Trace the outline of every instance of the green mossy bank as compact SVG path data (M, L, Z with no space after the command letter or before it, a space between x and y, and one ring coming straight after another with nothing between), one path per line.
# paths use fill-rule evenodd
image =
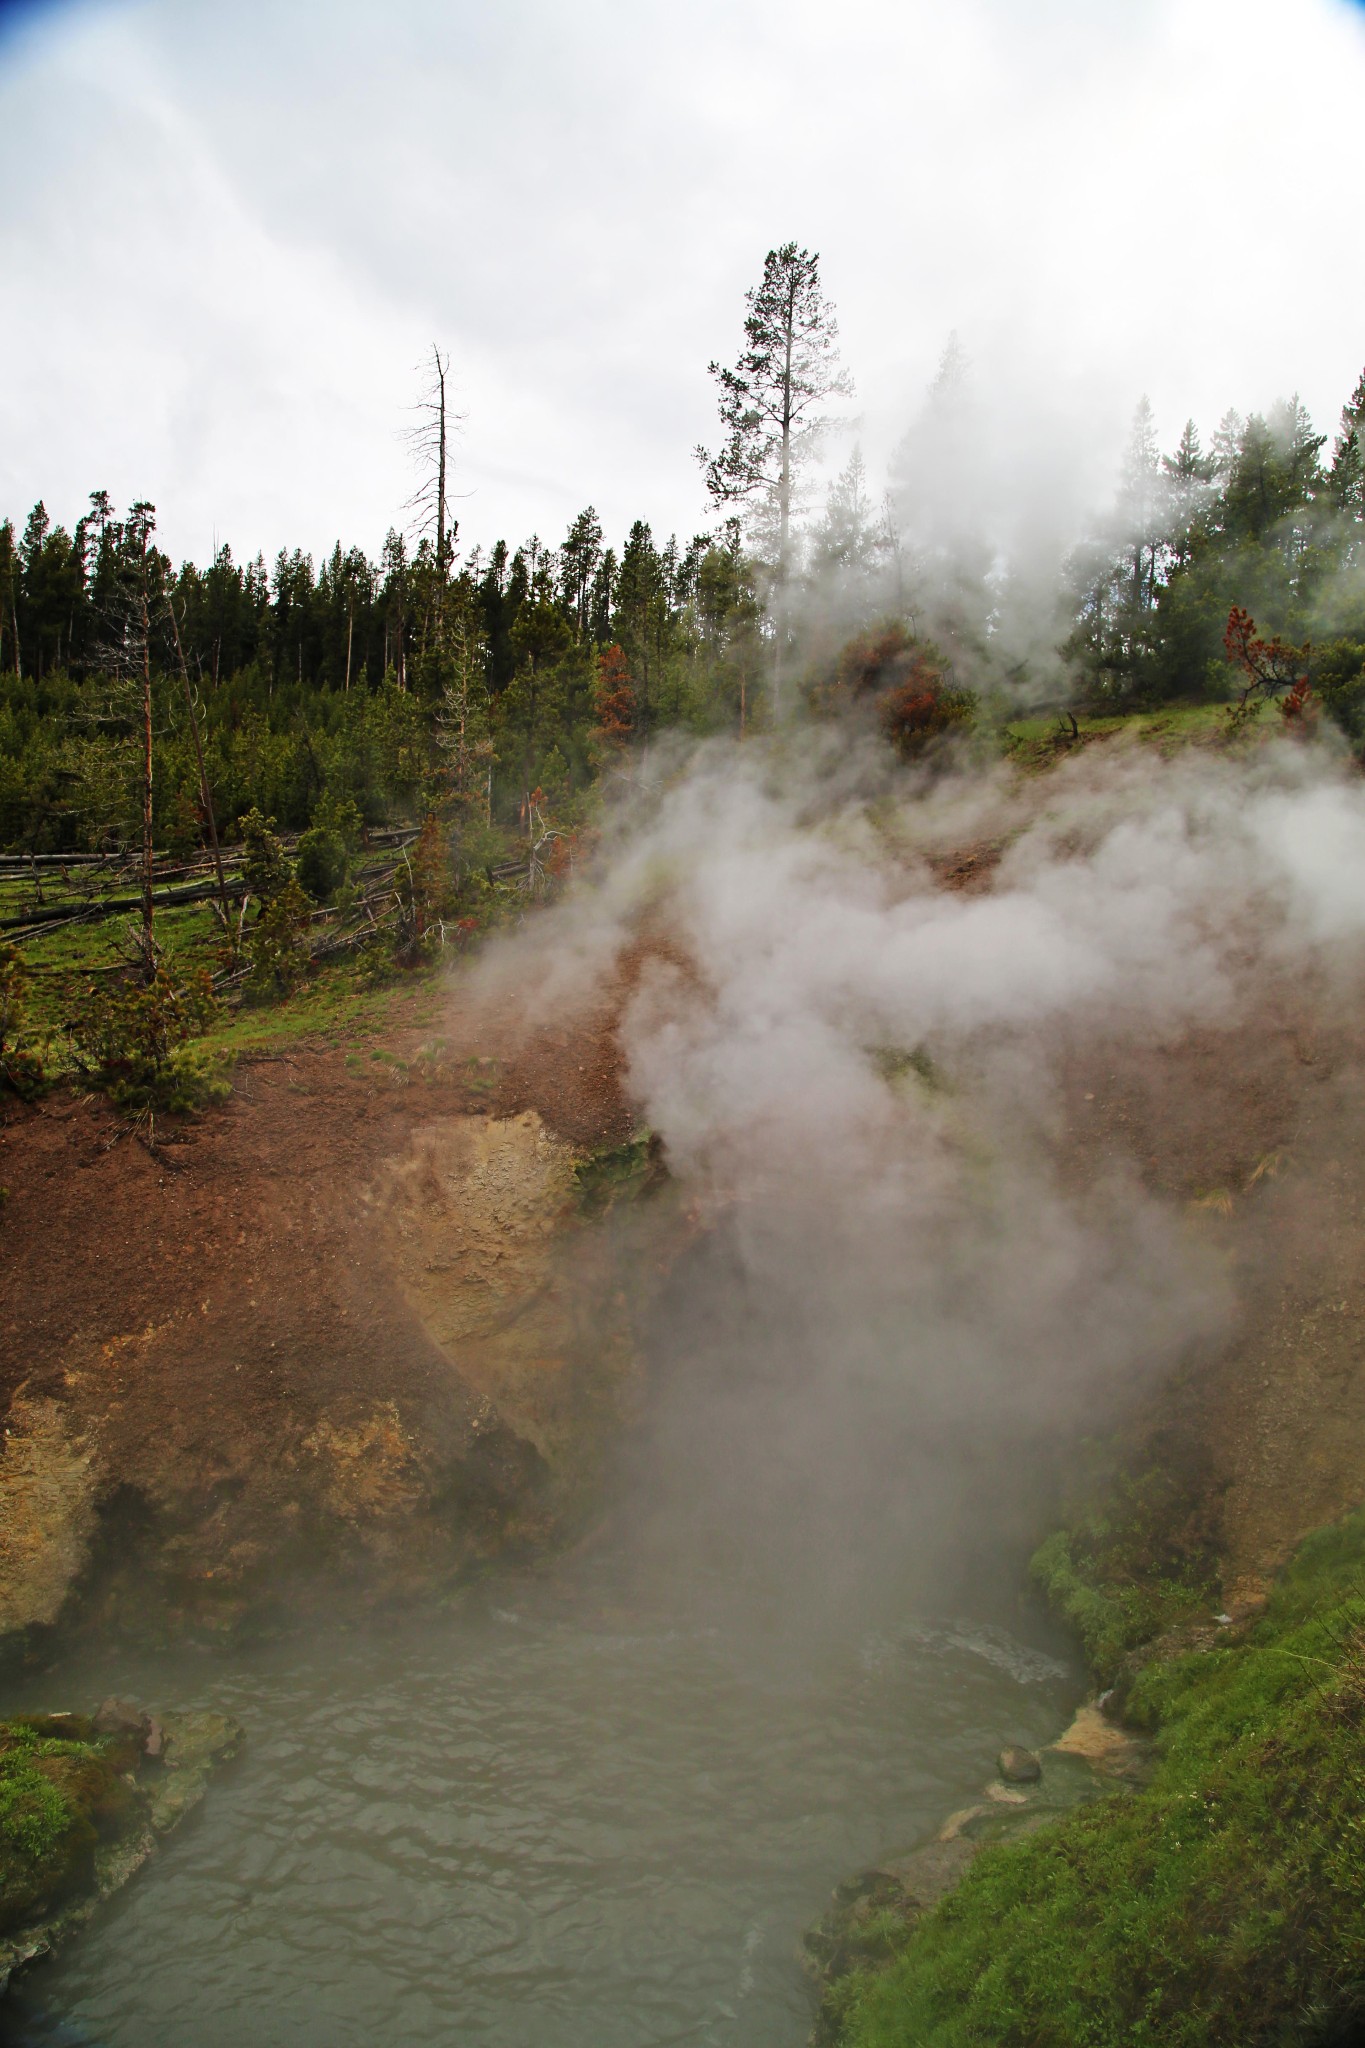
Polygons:
M165 1836L201 1801L211 1772L237 1752L241 1730L225 1716L208 1712L168 1716L163 1722L116 1702L107 1702L93 1718L74 1714L22 1715L0 1721L0 2001L12 1974L55 1949L133 1875Z
M888 1963L847 1975L826 1993L822 2032L845 2048L1201 2048L1206 2044L1343 2044L1365 2038L1365 1512L1306 1541L1254 1624L1219 1629L1206 1647L1127 1666L1123 1700L1128 1719L1155 1734L1159 1763L1147 1787L1082 1807L1034 1835L983 1850L956 1890L907 1929Z
M96 1847L126 1831L141 1807L130 1776L140 1758L140 1750L127 1736L102 1738L82 1716L28 1716L0 1723L0 1934L42 1913L93 1882Z

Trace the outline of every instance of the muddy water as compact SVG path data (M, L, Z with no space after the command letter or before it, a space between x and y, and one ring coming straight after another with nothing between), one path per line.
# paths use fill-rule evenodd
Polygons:
M75 1705L114 1690L166 1706L218 1706L246 1724L248 1745L199 1813L65 1957L36 1969L4 2010L0 2039L131 2048L413 2048L432 2043L524 2048L646 2048L661 2044L799 2048L811 2017L794 1943L839 1876L916 1839L979 1788L1000 1741L1050 1739L1080 1690L1053 1644L980 1614L828 1629L797 1648L790 1629L691 1597L685 1607L639 1594L601 1561L540 1581L499 1581L459 1608L428 1611L385 1629L333 1630L237 1656L105 1654L32 1681L24 1704Z

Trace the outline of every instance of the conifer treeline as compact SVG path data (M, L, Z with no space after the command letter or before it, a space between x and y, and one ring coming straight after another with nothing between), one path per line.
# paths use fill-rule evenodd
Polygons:
M207 569L173 563L155 548L153 507L136 504L121 518L101 491L70 534L36 505L21 532L0 524L0 844L57 852L131 842L140 800L132 677L153 677L157 837L188 848L203 842L206 792L227 831L254 806L291 829L307 826L323 803L353 801L368 823L413 817L451 795L486 825L514 825L535 799L568 823L612 751L670 726L732 732L764 717L777 667L816 685L842 639L880 621L901 625L957 687L1005 699L1030 679L1103 709L1227 695L1238 686L1223 643L1234 605L1284 641L1329 713L1356 743L1365 743L1365 375L1345 405L1331 451L1296 398L1263 415L1226 414L1207 449L1190 422L1172 453L1161 455L1147 402L1139 407L1116 501L1065 565L1055 591L1027 594L1035 638L1026 649L1012 627L1015 575L951 480L978 430L965 361L953 345L897 461L886 497L873 504L858 452L830 488L821 514L789 546L784 607L764 606L780 579L759 520L678 546L636 521L617 555L589 506L559 544L479 549L441 570L430 538L414 549L391 531L378 562L338 544L319 569L299 550L241 565L225 545Z
M1225 687L1225 633L1233 605L1252 612L1263 628L1304 649L1303 668L1330 708L1356 739L1365 735L1361 674L1365 653L1365 383L1364 373L1343 409L1331 450L1296 396L1264 414L1226 413L1206 451L1191 420L1172 454L1160 456L1150 408L1144 400L1137 411L1117 500L1106 526L1072 558L1073 625L1064 650L1091 700L1157 702Z
M185 681L191 685L215 808L228 823L256 805L286 826L306 826L323 794L352 798L370 823L413 813L449 757L448 728L457 721L465 779L477 760L486 815L511 818L539 788L559 810L571 809L600 766L602 747L681 722L702 730L732 723L759 663L759 606L736 524L717 537L657 546L648 523L633 524L618 557L591 506L575 519L558 549L533 539L513 551L502 541L442 576L427 538L413 551L391 531L378 564L338 544L319 569L299 550L240 565L225 544L208 569L180 566L145 542L154 508L138 504L122 520L99 491L71 534L36 505L17 539L12 522L0 526L0 842L61 849L112 842L125 834L133 796L127 758L128 584L145 584L157 722L156 811L174 841L195 839L202 810ZM617 648L614 703L602 710L602 654ZM622 714L620 675L629 681L629 714Z

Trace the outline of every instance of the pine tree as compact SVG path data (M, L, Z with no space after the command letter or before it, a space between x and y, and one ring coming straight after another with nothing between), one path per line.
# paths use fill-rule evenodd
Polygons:
M1162 488L1163 480L1154 417L1150 402L1144 393L1136 408L1124 461L1117 513L1126 557L1126 610L1130 631L1138 633L1142 619L1155 603L1160 555L1167 531L1167 495Z
M1169 542L1174 563L1183 565L1190 557L1193 529L1200 512L1210 499L1218 465L1216 456L1204 452L1195 422L1188 418L1174 454L1161 456L1161 466L1167 481L1169 512Z
M647 741L658 720L668 642L670 618L666 570L647 522L637 521L632 525L622 557L613 620L613 636L623 648L635 686L635 733Z
M488 778L493 749L488 730L487 643L480 624L476 602L465 578L459 579L452 608L445 672L435 731L436 746L442 758L445 792L457 825L465 827L480 814L487 823Z
M170 564L153 546L156 507L145 501L133 503L124 521L110 524L106 533L113 553L113 567L101 626L104 638L98 656L105 673L133 686L139 706L136 728L139 742L142 827L142 921L138 965L143 979L150 985L157 967L154 933L153 706L152 642L154 622L161 621Z
M771 555L777 615L774 642L774 705L779 700L786 625L786 595L791 571L792 529L802 467L830 422L823 408L831 397L851 393L852 382L837 360L837 318L820 288L819 256L790 242L767 254L761 285L746 292L745 345L733 369L712 361L708 369L719 385L719 417L727 437L717 453L697 448L708 492L718 506L744 502L750 508Z
M1350 398L1343 408L1327 482L1328 493L1337 509L1358 520L1365 515L1365 371L1362 371Z
M814 537L812 565L816 570L839 571L855 579L870 571L885 548L882 524L868 494L865 463L860 446L855 446L843 471L832 481L827 495L824 514Z
M386 675L392 670L400 690L406 690L406 643L409 608L409 570L405 538L391 527L385 541L381 565L384 620L383 671Z
M429 543L432 551L433 598L427 636L438 650L444 644L446 599L459 524L450 515L450 435L462 420L448 406L449 358L433 343L428 383L416 407L419 417L407 435L420 478L408 508L416 514L416 534Z
M1170 556L1171 499L1169 467L1160 459L1152 408L1145 394L1136 407L1113 512L1093 542L1078 551L1072 562L1077 581L1077 625L1068 646L1094 692L1104 696L1140 694L1149 681L1154 648L1157 604L1164 568Z
M560 601L574 617L581 637L588 637L591 629L593 584L601 561L603 529L594 508L590 505L573 521L559 554Z
M0 669L4 668L4 651L6 636L10 641L10 657L16 682L21 675L21 652L18 628L18 609L19 561L12 521L6 519L0 525Z
M894 455L883 521L886 552L892 570L895 607L949 658L971 674L988 665L998 590L992 586L992 569L999 569L999 549L992 531L994 485L988 466L992 437L964 348L955 332L950 334L922 405Z

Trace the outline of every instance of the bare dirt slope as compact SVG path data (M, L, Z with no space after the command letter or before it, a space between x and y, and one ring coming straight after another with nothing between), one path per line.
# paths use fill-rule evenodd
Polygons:
M634 1257L576 1201L575 1160L631 1136L637 1112L624 1093L615 1028L641 961L629 956L587 1013L528 1034L511 1007L474 1014L455 985L443 1046L401 1024L382 1048L312 1046L240 1066L233 1100L155 1157L101 1103L65 1098L9 1113L0 1137L0 1392L8 1423L0 1463L0 1634L53 1623L94 1556L137 1558L154 1587L111 1568L88 1594L96 1613L225 1626L312 1581L319 1561L400 1590L483 1554L561 1534L590 1494L601 1448L637 1396L631 1284L659 1261ZM1360 1026L1351 1013L1327 1018L1315 991L1280 987L1233 1031L1190 1033L1157 1047L1057 1047L1064 1096L1057 1144L1077 1186L1119 1169L1180 1210L1230 1272L1240 1310L1230 1343L1151 1396L1135 1427L1196 1473L1233 1600L1249 1600L1306 1530L1365 1499L1365 1098ZM942 865L940 886L990 889L996 848L981 845Z
M604 1319L616 1342L588 1341L582 1299L591 1290L597 1331L613 1299L605 1234L575 1210L575 1157L628 1136L632 1125L605 1016L589 1016L571 1033L529 1040L510 1058L496 1018L483 1020L485 1038L419 1053L417 1032L397 1032L381 1056L316 1046L240 1065L234 1096L153 1157L100 1101L58 1097L33 1109L11 1108L0 1139L0 1401L7 1407L0 1524L0 1632L54 1621L95 1540L122 1537L156 1564L159 1594L202 1620L230 1622L316 1556L381 1564L391 1584L445 1561L539 1534L565 1510L586 1454L581 1440L631 1372L627 1308Z
M1365 1029L1359 1008L1342 991L1266 974L1250 1010L1228 1029L1192 1029L1160 1044L1057 1042L1053 1065L1062 1093L1058 1146L1064 1172L1078 1190L1115 1171L1136 1178L1162 1203L1172 1205L1227 1271L1237 1307L1228 1342L1190 1361L1175 1382L1152 1388L1121 1432L1123 1454L1136 1469L1153 1460L1175 1461L1192 1486L1194 1512L1219 1554L1227 1605L1251 1607L1306 1533L1365 1503ZM981 841L932 862L940 887L976 894L993 888L1001 843Z
M1354 1017L1327 1018L1313 990L1268 989L1262 1009L1229 1032L1189 1032L1176 1043L1107 1058L1102 1049L1077 1058L1067 1078L1065 1149L1071 1173L1081 1182L1114 1168L1135 1172L1160 1200L1180 1205L1188 1225L1228 1273L1236 1306L1230 1342L1190 1362L1177 1381L1154 1390L1131 1425L1136 1455L1179 1461L1202 1495L1200 1510L1220 1555L1228 1605L1253 1604L1304 1534L1365 1501L1365 1046Z

